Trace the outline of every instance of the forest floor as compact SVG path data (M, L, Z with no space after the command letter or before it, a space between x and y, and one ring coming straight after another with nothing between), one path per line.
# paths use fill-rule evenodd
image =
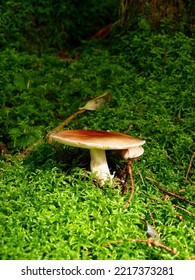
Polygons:
M169 259L186 260L195 258L195 213L194 209L195 179L194 157L195 147L194 143L195 135L195 40L181 33L177 33L169 35L152 32L142 25L139 31L102 41L94 40L86 42L70 54L65 53L36 55L25 52L19 52L12 47L0 52L1 72L0 117L0 139L2 154L0 164L0 259L35 259L108 260L135 259L146 260L150 259L165 260ZM43 139L27 155L20 155L23 151L75 112L87 102L108 91L112 93L112 101L102 104L94 111L85 111L70 122L64 129L85 129L117 131L145 140L144 153L133 165L133 173L135 184L135 192L129 205L124 210L123 206L129 197L131 190L131 185L127 174L129 190L124 192L120 183L108 184L100 188L94 180L94 176L89 171L89 150L70 147L55 143L48 143L47 139ZM125 161L108 152L107 157L110 169L116 178L124 175ZM148 239L143 217L158 234L158 238Z

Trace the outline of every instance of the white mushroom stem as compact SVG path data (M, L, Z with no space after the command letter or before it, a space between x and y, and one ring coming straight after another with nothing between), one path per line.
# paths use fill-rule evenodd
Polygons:
M96 177L99 181L99 184L102 186L105 182L106 181L112 181L113 176L110 173L107 162L105 150L97 149L92 149L90 150L91 160L90 167L92 172L95 172Z

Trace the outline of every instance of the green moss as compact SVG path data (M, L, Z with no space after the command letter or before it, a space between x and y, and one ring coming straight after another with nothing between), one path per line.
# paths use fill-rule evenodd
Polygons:
M164 200L164 194L160 192L154 183L145 178L149 177L158 181L161 187L184 196L189 200L194 201L194 162L187 181L183 181L194 149L194 92L195 86L194 75L195 71L194 40L179 33L172 36L156 34L146 34L140 31L121 37L120 41L113 38L109 44L90 42L78 50L78 60L60 61L58 57L45 55L38 57L8 49L1 53L2 83L1 99L2 103L0 123L1 131L1 140L10 151L10 155L3 155L1 160L0 193L0 259L162 259L188 259L195 254L194 217L174 206L175 204L193 213L193 205L173 197ZM102 94L106 90L111 90L114 98L110 104L104 104L94 112L87 112L79 116L65 128L72 129L97 129L123 132L146 140L144 155L133 166L135 182L135 193L130 206L126 209L121 208L128 198L129 192L122 195L120 187L107 186L100 188L95 184L89 172L89 154L87 150L63 147L59 145L44 143L33 150L30 156L22 160L15 159L15 154L21 151L74 112L92 97ZM105 247L103 244L120 239L138 238L142 239L147 238L143 223L139 218L144 215L151 225L153 219L162 241L166 246L177 249L176 256L158 247L148 247L145 243L125 242ZM125 164L108 153L108 161L112 171L119 170ZM2 160L6 156L7 162ZM181 193L181 189L186 189Z

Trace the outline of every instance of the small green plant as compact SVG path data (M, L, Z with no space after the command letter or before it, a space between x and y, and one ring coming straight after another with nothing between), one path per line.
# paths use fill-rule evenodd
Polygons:
M185 176L194 150L194 121L195 117L194 106L195 70L194 39L188 37L182 33L162 34L152 32L144 18L139 24L137 31L114 37L107 42L86 42L77 50L78 54L77 59L62 60L56 55L43 54L39 56L9 48L0 53L0 85L1 91L0 98L2 106L0 110L0 141L11 154L2 154L0 162L0 259L83 259L91 260L102 259L106 260L131 259L157 259L164 260L171 259L186 260L195 256L194 223L194 160L192 164L186 180ZM89 100L108 90L112 91L113 98L109 105L103 104L94 112L87 111L73 120L65 129L88 129L118 131L146 140L145 152L141 159L134 164L133 169L135 184L135 192L130 206L125 209L121 208L129 197L129 191L122 194L121 185L107 185L103 188L98 188L89 172L89 155L87 151L53 145L43 142L32 150L28 157L18 159L16 155L57 125ZM163 244L172 249L170 252L159 247L136 242L128 242L129 238L146 240L147 234L142 220L143 216L157 231ZM121 175L126 163L114 157L113 153L107 153L108 163L111 171ZM170 192L183 196L184 200L171 196ZM120 243L104 245L116 240L126 240ZM157 185L168 191L169 195L160 190Z

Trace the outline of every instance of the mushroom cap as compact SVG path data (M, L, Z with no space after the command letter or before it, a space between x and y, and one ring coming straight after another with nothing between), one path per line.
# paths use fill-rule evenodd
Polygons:
M85 148L90 149L113 150L119 150L131 148L141 146L145 143L145 140L141 140L122 133L105 131L85 130L64 130L59 132L51 134L49 138L50 140L54 140L61 143L71 146Z
M121 151L121 154L124 159L128 159L137 158L141 156L144 152L144 150L142 146L137 146L139 147L135 147L124 150Z

